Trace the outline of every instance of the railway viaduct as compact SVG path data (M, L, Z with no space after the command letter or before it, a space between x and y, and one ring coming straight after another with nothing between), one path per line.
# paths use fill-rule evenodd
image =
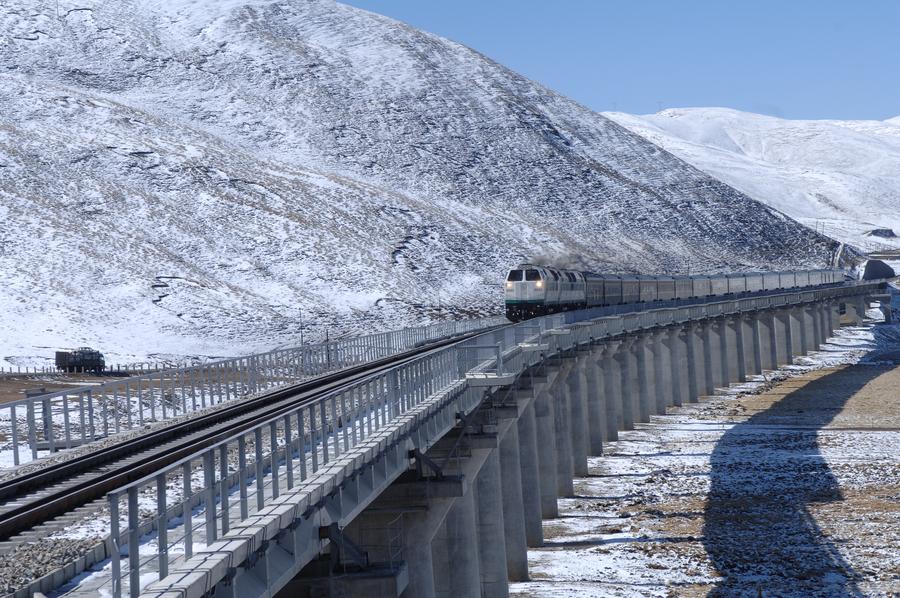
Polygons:
M542 545L542 520L558 517L557 498L573 495L573 478L587 474L587 457L603 454L604 444L670 407L696 401L730 384L778 367L819 347L842 322L858 321L872 300L884 301L883 282L871 281L648 305L638 312L628 305L551 315L515 324L460 322L274 352L169 372L159 372L8 404L14 448L24 441L32 455L82 443L217 405L219 411L177 424L205 428L205 417L218 417L206 440L185 446L159 466L144 465L138 480L127 462L100 494L110 522L110 535L86 557L36 581L15 595L55 589L95 562L110 562L71 595L154 596L161 598L312 596L507 596L508 582L528 579L527 548ZM18 496L0 512L0 530L14 529L10 515L24 499ZM20 517L50 509L52 503L36 495L35 507ZM291 384L318 375L309 391ZM221 419L231 409L237 425ZM65 467L85 472L77 459ZM36 484L28 474L17 483Z
M243 490L240 517L229 523L215 520L236 516L237 507L208 509L205 536L186 557L171 559L141 593L161 598L212 595L223 597L271 596L283 591L300 596L507 596L509 580L528 579L527 547L542 545L542 519L557 517L557 497L573 495L573 477L587 475L587 456L603 454L603 444L670 407L696 401L719 388L775 368L819 347L843 319L858 319L880 287L877 283L859 283L794 292L770 293L621 314L601 309L550 316L488 331L457 346L434 351L396 369L383 380L343 392L320 412L338 418L314 431L315 411L307 412L314 433L293 443L289 424L283 445L293 447L280 458L263 457L257 477L280 478L261 492L250 487L250 510ZM306 478L296 483L298 467L316 461ZM117 561L114 567L128 586L128 567ZM303 431L303 411L295 424ZM294 484L284 481L293 469Z

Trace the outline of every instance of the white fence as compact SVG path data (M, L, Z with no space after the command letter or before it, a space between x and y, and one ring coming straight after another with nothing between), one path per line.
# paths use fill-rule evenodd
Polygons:
M160 371L94 385L58 391L36 397L22 399L0 406L0 426L8 424L7 432L14 465L124 431L182 416L188 413L337 370L397 354L422 344L505 323L505 318L494 317L471 320L452 321L312 345L284 349L194 366Z

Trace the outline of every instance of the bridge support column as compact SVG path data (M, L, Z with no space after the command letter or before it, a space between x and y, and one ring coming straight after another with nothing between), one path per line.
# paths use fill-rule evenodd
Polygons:
M855 307L857 314L856 325L862 325L864 319L869 305L867 299L864 297L858 297L855 303Z
M602 359L603 349L602 345L592 347L592 351L584 365L584 381L587 399L587 417L589 424L588 452L595 456L603 454L603 443L608 435L607 414L607 403L609 398L604 392L604 377L609 372L604 372L598 362Z
M767 310L762 313L761 317L768 330L767 339L768 337L768 350L762 354L767 364L764 369L771 370L778 370L778 358L784 352L782 338L783 330L775 312L771 310Z
M481 596L481 575L479 567L478 537L476 519L475 492L470 487L463 497L457 499L445 518L444 523L438 531L432 543L432 550L434 586L436 598L457 598L461 596ZM419 595L410 593L410 598Z
M639 415L638 407L639 395L637 365L637 340L635 336L630 335L624 337L616 358L618 362L621 375L619 387L621 391L623 410L623 430L633 430L635 420Z
M570 358L563 358L560 366L560 372L554 384L550 395L552 404L555 430L556 450L556 490L557 496L572 496L574 492L573 480L574 474L572 443L572 428L570 419L571 411L566 379L572 366Z
M705 369L703 361L703 342L701 328L696 322L691 321L686 324L685 330L688 373L688 400L691 402L697 402L701 396L705 395Z
M507 576L510 581L525 581L529 579L528 572L526 522L520 455L520 446L517 422L512 422L500 441L499 456L500 461L499 465L502 488L502 508Z
M537 444L539 471L541 514L542 519L550 519L558 517L557 494L557 452L556 429L553 403L553 398L548 389L539 394L535 401L536 438L540 440Z
M741 329L741 337L744 359L744 370L745 378L752 375L757 375L761 373L761 368L759 360L759 349L758 332L754 324L755 319L751 314L743 313L738 317L738 324Z
M836 301L829 305L828 313L829 317L829 323L828 327L832 332L840 327L840 322L839 303Z
M689 401L688 376L687 341L684 327L680 325L670 326L666 331L669 350L669 378L672 389L672 403L676 406L680 406Z
M671 389L670 384L666 385L666 373L669 368L668 361L668 347L663 343L664 330L658 329L652 332L648 339L653 357L652 372L654 394L651 398L652 413L659 414L665 414L668 406L671 402Z
M813 311L817 324L817 342L819 346L825 344L831 332L827 327L827 315L826 311L827 307L825 302L818 302L813 307Z
M501 478L500 457L498 449L493 449L488 455L475 481L475 493L477 533L481 595L485 598L506 598L508 594L508 583L504 517Z
M777 356L775 362L777 366L790 363L792 362L792 350L790 316L786 310L778 309L775 313L774 329L776 330L777 339L775 345Z
M655 394L654 389L652 339L647 333L641 332L636 334L635 348L637 361L638 391L638 422L649 422L651 413L655 412Z
M578 356L566 382L566 391L569 398L569 419L571 431L572 458L574 476L583 477L588 475L587 457L589 449L589 440L591 433L589 425L588 410L586 396L586 378L585 371L590 354L586 352Z
M826 343L833 333L836 327L834 322L838 321L834 317L837 307L836 303L831 301L821 303L821 312L820 316L822 320L823 334L824 339L822 344Z
M706 376L706 395L711 396L715 394L715 388L722 386L721 375L721 345L719 331L719 323L714 320L707 320L703 322L704 343L703 341L705 370Z
M808 352L808 339L806 335L805 309L801 306L797 306L789 310L791 316L793 347L794 355L805 356Z
M607 427L606 440L611 441L618 439L618 429L624 429L624 394L621 387L622 376L620 364L616 357L617 352L621 344L620 340L609 340L602 344L602 357L598 364L602 372L603 389L606 411L606 421Z
M816 310L815 305L803 305L805 332L806 346L807 352L818 350L820 342L819 341L820 336L818 319L816 316Z
M740 325L740 315L736 316L727 316L723 321L723 338L726 340L728 360L723 369L726 373L726 385L735 382L742 382L746 381L746 375L744 367L744 362L742 332Z
M537 547L543 545L542 526L542 498L544 485L541 473L539 451L539 445L537 441L537 427L535 413L535 401L532 401L521 415L516 422L516 426L518 434L518 459L520 466L522 503L526 540L528 547ZM557 501L554 493L553 500L554 507Z
M754 330L754 360L758 366L758 373L762 375L763 371L771 369L770 362L770 357L771 353L770 342L769 322L765 316L765 312L761 311L756 311L748 314Z

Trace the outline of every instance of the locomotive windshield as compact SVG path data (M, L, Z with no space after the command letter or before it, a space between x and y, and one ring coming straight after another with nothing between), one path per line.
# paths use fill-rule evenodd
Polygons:
M508 275L507 281L521 281L523 278L523 270L511 270Z
M530 269L525 271L525 281L541 281L541 276L539 270Z

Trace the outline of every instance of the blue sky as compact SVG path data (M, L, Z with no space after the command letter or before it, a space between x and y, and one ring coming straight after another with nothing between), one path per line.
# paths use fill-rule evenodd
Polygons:
M594 109L645 113L656 112L660 107L723 106L789 118L883 119L900 115L900 0L779 0L409 0L343 0L349 4L386 15L470 46L507 66Z

